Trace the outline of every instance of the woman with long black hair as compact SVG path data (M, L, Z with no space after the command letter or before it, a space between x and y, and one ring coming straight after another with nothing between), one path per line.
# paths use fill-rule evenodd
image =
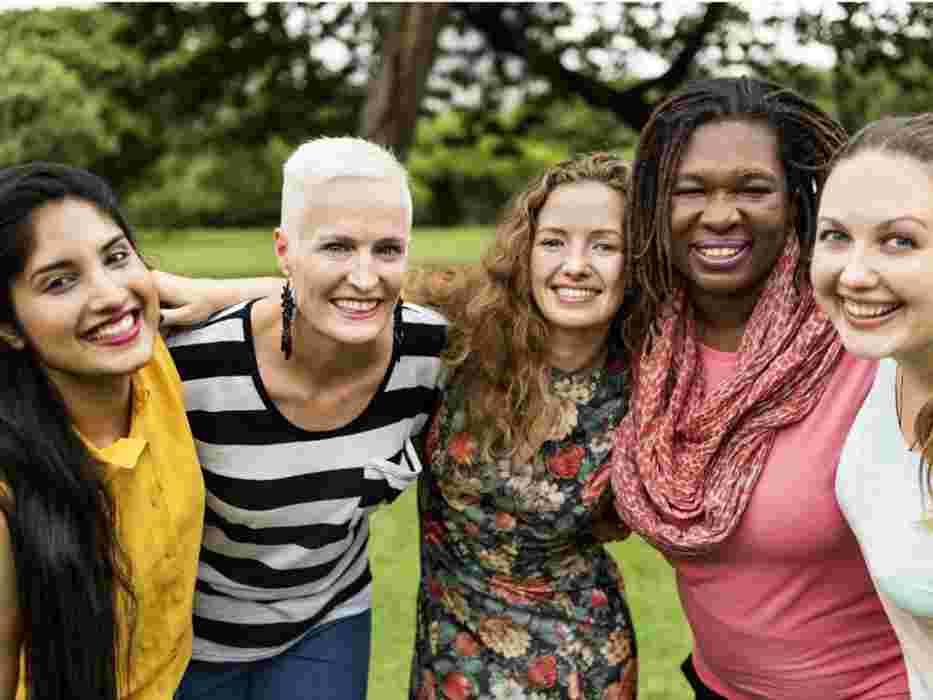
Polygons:
M158 331L159 302L151 274L140 257L130 230L107 183L85 170L49 163L31 163L0 170L0 463L0 696L43 699L171 699L190 657L192 601L204 506L203 482L185 416L179 379Z

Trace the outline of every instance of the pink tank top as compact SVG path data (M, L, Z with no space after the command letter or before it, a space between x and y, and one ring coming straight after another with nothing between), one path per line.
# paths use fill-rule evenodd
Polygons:
M907 677L898 643L869 577L859 546L837 505L834 486L836 468L845 437L873 381L878 363L844 355L820 403L805 420L780 432L737 531L712 555L696 559L672 556L681 600L695 638L694 661L698 674L705 684L732 700L771 699L820 700L908 698ZM707 388L727 379L735 370L735 354L704 348L702 356Z

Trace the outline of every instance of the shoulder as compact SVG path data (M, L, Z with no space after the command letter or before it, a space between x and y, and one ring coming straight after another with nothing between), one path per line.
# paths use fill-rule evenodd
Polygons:
M445 317L436 311L424 306L408 303L404 303L401 310L402 330L402 346L399 354L435 357L439 357L446 344L448 322Z
M241 342L245 339L246 327L249 317L249 310L254 302L250 301L236 304L219 311L203 322L172 335L166 341L168 346L174 354L177 348L181 348L210 343L225 342Z
M250 309L253 302L244 302L222 310L202 324L173 335L166 341L182 380L186 380L195 376L209 376L215 374L222 364L235 357L248 354L251 346L249 325Z

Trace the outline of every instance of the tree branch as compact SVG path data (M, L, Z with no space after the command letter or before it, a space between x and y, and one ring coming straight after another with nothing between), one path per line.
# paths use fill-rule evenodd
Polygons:
M616 89L596 79L567 69L560 61L560 55L546 52L526 38L523 27L511 26L503 17L503 8L498 4L466 3L456 7L470 25L482 34L493 51L513 55L525 59L531 72L548 79L555 88L566 93L579 95L591 106L611 111L624 123L638 131L647 121L655 105L647 96L654 90L670 91L682 83L688 76L690 67L705 44L706 38L724 16L727 6L719 3L708 4L701 20L687 37L684 45L665 74L622 90Z

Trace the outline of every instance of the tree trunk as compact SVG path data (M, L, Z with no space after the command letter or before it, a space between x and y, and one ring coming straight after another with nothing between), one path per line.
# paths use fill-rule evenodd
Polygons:
M413 142L419 107L426 82L434 59L438 33L447 10L447 3L401 3L391 8L394 14L383 37L379 73L370 79L366 103L363 110L360 131L362 137L391 148L400 160L404 161Z

